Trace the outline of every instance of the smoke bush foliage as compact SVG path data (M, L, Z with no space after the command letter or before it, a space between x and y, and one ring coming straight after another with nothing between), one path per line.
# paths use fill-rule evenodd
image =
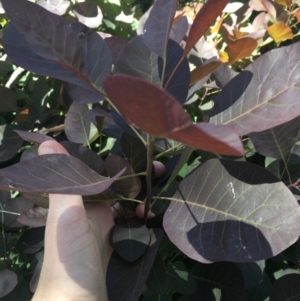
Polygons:
M141 17L137 30L139 34L128 41L123 37L115 35L104 39L90 27L99 27L102 22L102 13L97 5L100 1L89 1L71 6L80 23L72 17L62 17L70 9L68 1L35 4L26 0L1 0L9 23L5 26L2 43L9 60L1 59L2 79L11 71L11 81L1 88L1 112L0 179L2 216L0 288L0 297L7 300L30 300L37 283L43 255L43 240L49 193L79 194L88 202L117 201L123 208L134 211L137 203L145 200L146 213L150 208L156 217L140 219L125 217L119 218L111 232L111 243L114 250L107 269L107 287L110 301L159 300L228 300L232 301L295 300L300 293L299 256L300 215L298 182L300 169L299 126L300 46L298 42L257 55L267 37L278 44L294 35L276 19L275 3L266 0L261 8L254 0L249 1L250 9L264 12L260 18L272 15L274 24L245 35L239 35L240 21L234 29L224 26L221 33L220 27L226 16L242 7L227 0L210 0L193 14L194 21L189 24L186 17L176 11L178 4L176 0L157 0L151 10ZM59 154L37 156L38 145L47 140L57 140L69 151L70 156ZM203 39L212 24L212 39L223 37L227 44L224 52ZM158 159L165 164L166 173L158 179L154 178L153 161ZM225 34L224 28L235 35L235 39ZM8 212L20 214L17 218Z

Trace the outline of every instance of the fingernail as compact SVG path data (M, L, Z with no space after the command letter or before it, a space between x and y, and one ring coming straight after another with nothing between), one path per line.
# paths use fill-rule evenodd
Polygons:
M40 155L52 154L56 153L56 150L53 148L47 146L43 146L41 147L40 147L39 151Z

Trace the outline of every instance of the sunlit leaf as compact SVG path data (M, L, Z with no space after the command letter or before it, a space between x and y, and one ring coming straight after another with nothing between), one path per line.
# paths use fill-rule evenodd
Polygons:
M166 58L166 49L170 31L177 6L177 0L157 0L152 8L148 18L145 23L143 30L143 40L145 44L152 51L164 59Z
M156 54L150 51L148 47L144 44L142 36L137 36L128 42L115 67L115 73L120 73L129 75L144 79L158 86L161 86L163 66L163 60ZM171 79L167 89L167 91L171 94L182 104L185 102L188 92L190 72L187 59L185 58L181 63ZM165 65L165 70L163 84L166 84L175 67L182 57L183 51L181 47L177 43L169 39L167 47L167 57Z
M143 80L127 76L119 75L109 76L104 80L105 90L112 101L116 106L125 120L153 136L164 138L170 138L186 144L193 147L218 153L237 155L242 154L243 152L239 139L234 133L223 127L216 128L207 123L192 124L190 118L183 110L181 106L172 96L161 89ZM118 85L118 89L114 88Z
M276 43L279 43L286 40L293 39L293 33L291 27L281 22L277 22L267 28L268 33Z
M194 21L191 27L187 41L184 51L184 55L188 54L192 48L197 42L205 33L221 13L227 4L228 4L229 0L208 0L198 12Z
M194 69L191 73L190 85L192 85L194 84L206 76L210 74L214 71L220 66L221 62L217 61L213 61L206 64L200 66Z
M65 14L70 5L70 3L69 1L59 0L40 0L36 2L39 5L52 13L59 15L61 15L60 16Z
M247 38L245 38L239 39L232 42L228 45L227 46L225 50L228 54L229 58L229 63L233 63L244 58L251 56L252 52L257 48L257 43L254 39L245 37Z
M169 38L173 40L179 44L183 39L185 35L187 32L189 25L188 26L188 21L186 16L184 16L174 23L173 24L171 28L170 34Z
M241 136L253 132L259 132L269 129L293 119L300 115L300 108L298 98L299 94L298 88L299 84L298 67L300 60L300 42L291 45L270 51L261 56L257 59L245 69L253 74L252 79L247 89L241 97L230 107L224 111L213 117L210 121L217 124L227 124L236 132Z
M178 191L173 197L169 207L164 216L164 228L171 241L184 253L191 258L204 263L219 261L250 262L272 257L279 253L295 242L299 235L300 230L295 221L300 218L300 207L288 188L269 172L259 166L246 162L242 162L213 159L203 164L181 182Z

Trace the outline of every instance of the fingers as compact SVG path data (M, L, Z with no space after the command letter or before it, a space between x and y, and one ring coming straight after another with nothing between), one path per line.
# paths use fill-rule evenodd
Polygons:
M65 148L62 145L55 141L44 141L39 147L38 151L39 155L52 154L58 153L63 154L69 155L67 154L69 154Z

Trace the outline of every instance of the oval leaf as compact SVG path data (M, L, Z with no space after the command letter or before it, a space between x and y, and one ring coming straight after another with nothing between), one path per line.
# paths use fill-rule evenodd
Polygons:
M114 251L107 266L106 284L108 293L108 297L110 301L137 301L142 293L148 276L156 255L160 243L163 236L163 231L160 229L154 228L150 230L151 240L147 252L141 257L132 263L127 262Z
M110 240L112 248L124 259L129 262L133 262L145 253L147 249L150 242L150 234L148 229L144 225L137 223L122 223L114 226L110 233Z
M108 175L111 177L115 175L122 169L126 169L122 176L133 176L127 178L116 181L113 186L117 191L119 193L125 197L130 198L135 198L139 193L141 189L141 182L138 176L134 176L135 173L130 163L121 157L117 155L112 155L107 157L105 161L105 165Z
M39 156L0 170L0 187L3 189L17 190L27 192L32 192L39 193L39 192L68 194L81 195L90 195L97 194L106 190L125 170L121 171L112 178L108 178L101 176L76 158L62 154L51 154Z
M245 69L254 74L252 79L244 94L228 109L213 117L210 121L217 124L227 124L237 133L241 136L246 135L252 132L258 132L266 130L291 120L300 115L299 96L299 91L298 87L300 82L299 77L298 68L300 60L300 43L298 42L291 45L270 51L261 56L257 59Z
M299 134L300 124L300 118L298 117L288 122L268 130L260 132L254 133L249 134L249 137L253 143L257 152L265 156L274 158L279 159L285 160L286 156L289 154L296 142Z
M105 78L104 83L106 92L121 114L126 121L138 127L149 134L157 137L168 138L181 142L193 147L213 152L226 154L239 155L243 154L243 148L237 135L233 132L223 127L216 128L207 123L202 123L197 125L193 125L189 116L184 111L179 103L168 93L152 84L140 79L122 75L113 75Z
M143 39L148 48L161 57L165 60L166 54L166 49L169 36L170 30L177 6L177 0L157 0L152 8L148 18L144 25L143 34Z
M217 18L219 16L230 0L208 0L198 12L194 21L191 27L187 41L184 51L184 55L187 55L192 48L196 44L209 28L213 24Z
M6 269L1 271L0 272L0 297L3 297L8 294L14 289L18 282L17 275L16 273L10 270Z
M231 64L237 61L247 57L251 56L252 52L256 49L258 45L256 41L256 40L246 37L245 38L239 39L232 42L228 45L227 46L225 50L227 53L229 57L229 63Z
M170 205L164 216L164 228L170 239L179 249L192 259L205 263L219 261L251 262L268 258L276 255L296 241L300 233L297 221L300 217L300 208L296 200L288 188L268 171L256 165L246 162L241 162L213 159L203 164L181 182L178 192L174 196ZM184 223L179 222L181 219Z
M277 22L267 28L268 33L276 43L279 43L286 40L293 39L293 33L291 27L282 22Z

